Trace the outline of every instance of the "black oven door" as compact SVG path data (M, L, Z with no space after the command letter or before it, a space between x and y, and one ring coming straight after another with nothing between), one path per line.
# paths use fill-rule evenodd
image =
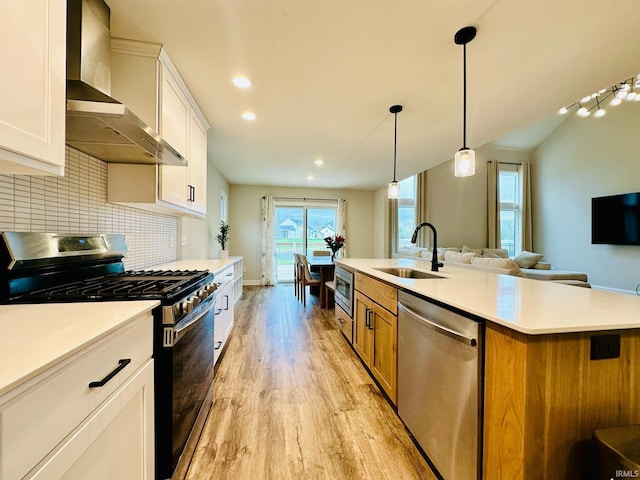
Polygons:
M173 474L193 430L199 415L206 416L211 406L211 389L214 372L214 318L213 301L211 306L194 321L190 320L183 328L179 323L174 330L175 343L172 347L162 347L156 357L155 381L156 453L156 479L169 479ZM196 437L201 432L195 432Z

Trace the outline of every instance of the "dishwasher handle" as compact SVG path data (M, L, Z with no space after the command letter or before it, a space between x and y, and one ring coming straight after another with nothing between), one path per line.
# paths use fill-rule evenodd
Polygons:
M448 337L472 347L477 346L477 339L468 337L455 331L434 322L420 315L416 312L399 302L398 305L400 311L403 311L420 322L426 327Z

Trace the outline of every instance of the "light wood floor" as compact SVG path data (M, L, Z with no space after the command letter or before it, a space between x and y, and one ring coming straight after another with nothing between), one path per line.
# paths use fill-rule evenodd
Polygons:
M243 297L236 305L235 324L226 352L219 365L214 382L214 404L187 475L188 480L370 479L374 480L435 479L401 422L345 340L332 324L333 310L319 310L314 297L308 297L307 310L296 300L292 286L281 285L273 287L245 287Z

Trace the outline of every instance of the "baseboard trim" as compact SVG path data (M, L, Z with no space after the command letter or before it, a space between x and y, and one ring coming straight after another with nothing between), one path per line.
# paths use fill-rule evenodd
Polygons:
M637 295L636 291L634 290L628 290L620 289L609 287L594 285L592 283L592 289L612 292L633 295Z

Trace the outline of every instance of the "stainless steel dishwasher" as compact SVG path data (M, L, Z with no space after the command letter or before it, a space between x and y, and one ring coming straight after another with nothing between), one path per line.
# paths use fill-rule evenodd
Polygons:
M484 331L484 324L470 319L410 294L400 291L398 299L398 414L444 480L475 480L481 477L482 389L482 355Z

